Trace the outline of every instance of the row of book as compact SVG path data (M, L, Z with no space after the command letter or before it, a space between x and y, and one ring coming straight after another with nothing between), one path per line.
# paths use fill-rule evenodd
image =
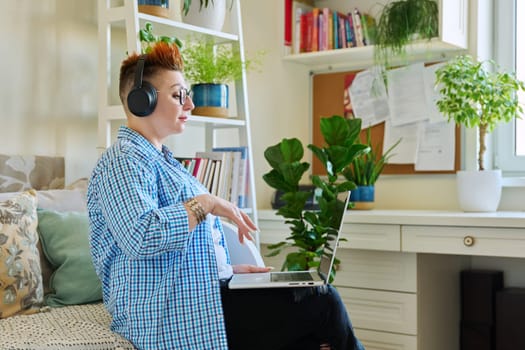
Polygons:
M238 147L231 147L215 148L210 152L197 152L193 158L178 158L182 165L206 187L210 193L218 196L232 202L240 208L246 208L249 188L249 163L247 147L243 146Z
M307 2L292 0L285 0L285 47L286 53L298 53L322 51L344 48L359 47L375 44L376 23L374 17L368 14L362 13L356 8L352 11L347 13L343 13L326 8L320 8L312 6Z

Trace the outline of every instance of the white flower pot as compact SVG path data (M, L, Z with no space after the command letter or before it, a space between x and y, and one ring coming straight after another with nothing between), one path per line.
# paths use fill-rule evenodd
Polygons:
M186 23L210 29L217 31L221 31L223 27L225 18L226 10L226 0L214 0L212 5L211 1L208 7L204 7L200 10L200 1L196 0L192 0L188 13L185 17L183 14L183 19L184 23Z
M497 210L501 198L502 182L502 177L501 170L486 170L482 171L458 171L456 175L458 199L460 207L464 212L493 212Z

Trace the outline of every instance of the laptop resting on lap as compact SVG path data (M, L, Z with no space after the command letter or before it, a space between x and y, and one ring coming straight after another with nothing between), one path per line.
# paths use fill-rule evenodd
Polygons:
M323 253L318 270L300 271L271 272L267 273L256 273L234 274L229 282L228 287L232 289L276 288L289 287L303 287L316 286L328 284L330 274L333 268L337 248L342 229L344 218L349 201L350 191L345 191L338 194L338 200L343 204L338 207L341 211L338 216L339 220L337 235L334 240L328 241L323 249Z

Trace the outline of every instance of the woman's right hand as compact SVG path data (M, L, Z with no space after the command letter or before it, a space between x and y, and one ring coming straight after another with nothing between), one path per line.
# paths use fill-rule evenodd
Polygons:
M242 243L245 239L254 240L250 232L257 231L257 228L248 215L232 203L220 197L209 194L203 194L195 197L195 198L203 207L206 213L210 213L216 216L223 217L228 219L235 223L238 228L239 240Z

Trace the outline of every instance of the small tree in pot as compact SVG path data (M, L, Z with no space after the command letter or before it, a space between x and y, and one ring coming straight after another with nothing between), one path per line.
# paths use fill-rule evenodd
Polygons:
M451 60L436 71L436 86L439 90L440 98L436 103L439 111L445 115L449 121L453 121L468 128L478 127L478 170L485 171L484 158L486 150L486 135L490 133L501 123L506 123L517 117L523 112L523 108L519 103L517 96L518 91L525 91L525 84L510 73L500 71L498 65L491 61L478 62L468 55L461 55ZM484 186L475 185L470 179L466 184L458 185L459 194L470 186L479 194ZM477 210L475 206L468 205L467 211L492 211L496 209L498 203L493 203L495 207L486 209L481 208ZM473 202L488 203L492 201L480 195ZM500 200L498 195L492 202ZM460 204L463 208L462 200L460 197ZM498 191L501 193L501 184Z
M311 164L301 161L304 155L303 144L297 139L284 139L276 145L271 146L266 149L263 155L273 169L263 176L264 181L273 188L283 192L282 199L286 204L277 210L277 214L285 218L285 223L290 225L291 234L285 241L269 246L271 256L277 255L286 247L294 247L298 250L288 254L281 269L292 270L307 270L318 266L322 255L323 249L327 242L333 240L339 228L337 224L340 218L335 216L340 212L337 208L342 204L337 197L338 193L356 188L352 181L345 180L339 181L339 175L353 160L369 150L368 146L355 143L361 129L361 119L345 119L340 116L333 116L329 118L321 118L320 125L325 142L322 148L311 144L307 146L324 166L327 173L327 177L312 176L312 183L321 191L317 199L319 206L319 211L308 211L304 209L307 200L311 193L301 190L299 183L304 174L309 168Z

